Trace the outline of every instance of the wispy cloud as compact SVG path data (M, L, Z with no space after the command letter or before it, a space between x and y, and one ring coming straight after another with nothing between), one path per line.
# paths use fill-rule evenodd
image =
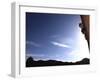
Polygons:
M26 56L26 60L30 57L31 57L36 60L41 60L45 58L47 56L43 54L33 53L27 53Z
M26 56L28 57L32 56L30 57L44 57L46 55L42 54L32 53L27 53Z
M53 38L58 38L60 36L58 35L53 35L49 37Z
M70 46L66 44L64 44L57 42L52 41L51 43L56 46L65 48L69 48Z
M31 45L35 47L40 47L40 44L37 43L32 41L26 41L26 44Z

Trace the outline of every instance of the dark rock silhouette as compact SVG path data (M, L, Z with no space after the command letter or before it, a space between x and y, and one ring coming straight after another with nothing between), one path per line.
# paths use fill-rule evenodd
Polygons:
M26 66L31 67L32 66L34 61L32 57L29 57L26 62Z
M85 58L80 61L76 62L76 64L90 64L90 60L87 58Z
M29 57L26 62L26 67L33 67L46 66L52 66L65 65L77 65L86 64L90 64L90 60L87 58L82 59L81 61L73 62L65 62L53 60L49 60L45 61L41 60L36 61L31 57Z

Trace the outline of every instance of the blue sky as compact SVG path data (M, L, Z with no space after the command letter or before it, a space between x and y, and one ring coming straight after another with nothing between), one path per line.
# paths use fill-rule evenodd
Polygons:
M86 45L82 44L87 42L85 40L83 37L85 36L83 36L79 27L79 23L81 22L80 17L79 15L63 14L58 14L42 13L35 13L27 12L26 15L26 58L31 56L32 57L36 60L50 60L48 59L63 61L73 61L81 60L83 58L88 57L88 52L85 52L85 56L84 53L80 53L85 50L81 49L83 48L86 48L87 51L87 44L84 44ZM81 45L83 45L85 46L82 47Z

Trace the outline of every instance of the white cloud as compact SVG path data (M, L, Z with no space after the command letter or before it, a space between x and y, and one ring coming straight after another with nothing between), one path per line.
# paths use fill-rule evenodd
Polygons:
M79 42L77 47L73 48L75 49L73 50L72 51L68 53L69 52L65 52L65 55L67 55L67 57L72 58L68 61L73 61L73 62L82 60L84 58L89 58L90 56L87 43L85 39L83 34L80 32L81 33L77 35L79 35L78 39L78 43Z
M31 45L35 47L40 47L40 44L36 43L32 41L26 41L26 45L27 44Z
M52 44L59 47L67 48L71 47L69 45L60 43L58 42L51 42Z

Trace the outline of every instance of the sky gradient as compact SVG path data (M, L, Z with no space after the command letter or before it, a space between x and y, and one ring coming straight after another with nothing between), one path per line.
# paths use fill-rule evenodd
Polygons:
M26 12L26 59L31 56L32 58L33 56L34 60L50 60L48 59L63 61L67 61L72 62L80 60L84 58L89 57L88 49L86 40L85 40L84 36L81 32L81 29L79 27L79 23L81 22L80 17L79 15L63 14L59 14L43 13L36 13Z

